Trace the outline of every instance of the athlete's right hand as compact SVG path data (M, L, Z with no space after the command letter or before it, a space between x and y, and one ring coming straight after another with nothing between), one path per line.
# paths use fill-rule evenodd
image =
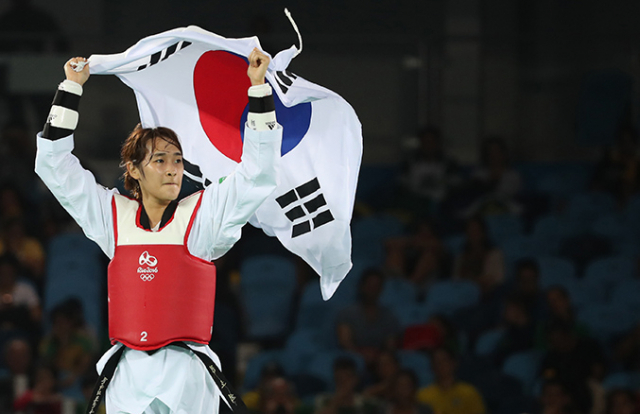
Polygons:
M89 70L89 65L86 58L80 57L75 57L70 59L65 63L64 68L67 80L70 80L82 85L87 81L90 75ZM72 66L72 63L77 63L80 62L87 62L82 71L76 72L74 68L75 65Z

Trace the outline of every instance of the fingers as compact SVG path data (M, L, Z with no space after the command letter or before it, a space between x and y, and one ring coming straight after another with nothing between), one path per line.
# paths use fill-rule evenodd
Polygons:
M80 72L84 70L88 70L88 61L86 58L82 57L76 57L69 59L65 64L65 69L70 68L76 72Z
M248 58L249 62L250 65L254 67L258 67L265 63L268 65L270 61L269 57L257 48L254 48L251 53L250 53Z

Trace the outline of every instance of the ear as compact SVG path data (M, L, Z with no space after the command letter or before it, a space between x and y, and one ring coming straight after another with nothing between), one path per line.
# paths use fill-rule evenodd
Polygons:
M140 179L140 170L131 161L127 161L126 163L126 167L129 174L133 179L138 180Z

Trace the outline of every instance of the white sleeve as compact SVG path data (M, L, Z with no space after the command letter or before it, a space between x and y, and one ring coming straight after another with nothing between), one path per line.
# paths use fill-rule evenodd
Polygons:
M73 135L68 136L54 141L43 138L39 133L37 139L37 149L35 170L45 184L64 208L79 225L89 239L94 240L109 258L113 257L115 246L111 204L113 195L119 193L114 189L108 189L96 183L94 175L82 167L79 161L71 152L74 148Z
M215 260L228 251L241 237L241 229L264 201L276 188L277 173L283 128L278 125L274 130L257 131L245 126L245 136L241 161L233 172L220 183L213 182L203 192L201 205L196 215L187 243L190 253L205 260Z

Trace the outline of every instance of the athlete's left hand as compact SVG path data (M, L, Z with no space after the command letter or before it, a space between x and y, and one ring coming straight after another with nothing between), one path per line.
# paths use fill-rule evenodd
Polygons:
M248 57L249 63L247 74L251 81L252 86L256 85L265 84L265 76L268 66L270 62L270 58L265 54L255 47Z

